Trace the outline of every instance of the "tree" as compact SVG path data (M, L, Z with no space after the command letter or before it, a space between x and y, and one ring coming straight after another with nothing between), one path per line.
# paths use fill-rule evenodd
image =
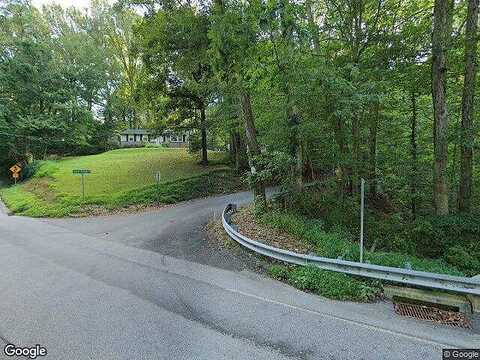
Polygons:
M448 119L446 103L447 52L450 42L451 30L452 24L453 0L435 0L434 11L434 19L432 41L432 96L434 112L434 130L433 134L434 144L434 175L433 194L435 211L437 215L445 215L449 213L448 194L448 182L446 173L448 154L448 141L447 137L448 125Z
M251 99L251 85L247 75L252 68L254 60L251 56L255 54L256 46L256 31L258 27L258 21L255 17L255 12L259 4L255 2L248 4L241 2L233 2L227 10L222 1L216 1L215 6L215 14L212 20L212 25L209 35L211 42L210 52L213 56L214 64L213 68L216 73L217 78L225 87L232 88L238 97L242 112L246 134L249 162L254 192L255 203L261 207L265 206L266 200L264 179L257 175L263 171L259 158L262 154L260 145L257 138L257 132Z
M464 81L462 101L461 120L461 146L460 169L460 183L458 195L458 207L460 211L470 211L472 194L473 160L474 134L474 101L476 78L477 69L476 68L477 50L478 36L477 32L478 24L478 0L469 0L467 14L465 38L465 60Z
M211 68L207 56L209 45L208 33L209 21L207 14L190 6L181 6L168 9L160 10L153 16L145 19L143 24L139 27L138 32L142 39L144 60L146 65L146 70L151 81L161 82L162 93L171 99L176 99L176 104L183 104L199 111L200 117L199 126L201 138L202 165L208 165L207 142L207 125L206 111L212 95L213 88Z

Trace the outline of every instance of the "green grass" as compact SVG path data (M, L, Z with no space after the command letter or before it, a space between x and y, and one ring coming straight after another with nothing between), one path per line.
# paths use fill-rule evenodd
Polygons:
M319 295L334 299L366 302L374 299L381 291L380 287L376 283L358 280L345 274L322 270L313 266L294 266L272 265L269 270L269 275L278 280L284 281L299 289L310 291Z
M0 190L0 195L11 211L15 214L38 217L44 216L61 217L82 212L86 205L98 205L111 209L136 204L170 203L218 193L234 191L241 186L239 181L226 166L221 164L225 159L222 153L209 153L212 165L205 167L199 165L197 160L182 149L150 148L116 150L96 155L66 158L60 160L43 162L31 179L18 185ZM72 174L72 169L89 169L93 172L85 177L85 201L81 199L80 184L80 177ZM161 174L160 186L156 185L155 174L159 170Z
M286 282L295 287L304 290L333 299L367 302L374 299L381 291L381 284L377 281L365 280L339 273L324 270L311 266L294 266L274 265L269 268L269 275L276 279ZM320 256L355 261L359 261L359 248L352 236L346 229L336 228L325 231L323 221L309 219L304 216L290 211L272 210L256 215L256 221L296 236L306 243L314 245L315 253ZM426 259L396 252L375 252L365 251L364 255L366 262L379 265L454 275L463 276L468 269L459 268L448 263L442 259ZM451 255L464 259L456 263L468 264L465 261L465 254L458 252Z
M321 221L308 219L303 216L295 213L275 210L257 216L258 221L286 232L297 236L307 243L315 245L315 253L320 256L332 258L340 258L346 260L355 261L359 261L359 246L354 241L350 233L344 229L340 228L325 230ZM425 259L410 255L394 252L375 252L365 251L364 255L365 261L374 264L393 267L406 268L410 268L415 270L463 276L464 272L440 259Z
M203 167L183 149L153 148L137 148L135 149L119 149L96 155L67 158L57 161L48 163L40 168L36 176L50 176L54 179L53 188L60 194L72 195L79 194L80 184L80 177L72 175L72 169L90 169L92 173L86 176L86 192L88 196L95 196L108 194L114 192L130 190L155 183L155 175L156 171L161 171L161 182L167 182L197 175L211 171L213 167ZM223 154L212 152L208 155L213 161L221 159Z

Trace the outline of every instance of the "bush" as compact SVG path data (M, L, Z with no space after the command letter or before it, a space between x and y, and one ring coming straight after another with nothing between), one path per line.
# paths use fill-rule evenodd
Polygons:
M300 214L291 211L271 210L257 216L257 220L264 224L281 230L302 238L307 243L315 246L315 253L320 256L331 258L339 258L351 261L359 261L359 247L355 240L355 237L343 226L338 225L331 228L327 231L322 221L308 218ZM466 269L457 263L447 262L441 259L423 259L419 257L403 253L381 251L373 252L366 249L364 253L365 261L379 265L402 268L410 268L415 270L463 276L463 272L458 269Z
M269 269L268 271L269 275L275 279L284 281L288 279L289 273L289 271L287 267L282 265L272 265Z
M34 176L37 171L41 166L43 161L35 160L25 166L22 172L22 180L26 180Z
M471 213L473 214L456 214L444 216L427 216L417 219L413 226L410 234L410 238L416 249L416 253L429 257L443 257L448 249L458 245L465 248L477 246L480 235L480 222L478 221L480 214Z
M372 300L380 293L380 288L364 281L358 280L347 275L323 270L313 266L300 266L288 267L280 265L273 265L269 270L269 274L276 279L286 281L293 286L302 290L307 290L319 295L338 300L347 300L367 302Z
M466 251L468 250L458 245L450 248L446 251L445 258L447 262L460 268L465 269L468 275L472 276L480 274L480 253L473 253Z

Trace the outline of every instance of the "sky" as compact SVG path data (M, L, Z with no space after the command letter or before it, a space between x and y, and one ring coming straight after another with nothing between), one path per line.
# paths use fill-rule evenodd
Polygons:
M74 6L81 9L90 7L90 0L32 0L32 4L36 7L40 9L42 5L46 5L55 3L60 5L63 7L67 7Z

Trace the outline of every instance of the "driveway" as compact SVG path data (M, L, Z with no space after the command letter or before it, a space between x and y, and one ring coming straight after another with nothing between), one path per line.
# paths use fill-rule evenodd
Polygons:
M23 346L41 344L48 349L47 359L365 359L441 359L441 348L479 348L480 335L473 331L450 328L398 317L392 311L390 303L362 304L333 301L307 294L249 271L241 262L234 263L234 257L222 259L222 252L215 253L213 246L205 244L202 228L211 214L219 214L226 202L246 203L252 198L247 193L197 200L149 213L81 219L46 220L0 216L0 344L9 342Z
M212 216L220 217L226 203L235 203L241 205L249 203L253 200L251 192L241 192L234 194L193 200L157 210L141 213L82 218L52 219L43 219L46 223L105 240L113 241L134 247L204 264L231 270L240 270L253 267L257 259L241 253L226 250L206 241L205 225ZM267 195L271 196L273 190L269 189Z

